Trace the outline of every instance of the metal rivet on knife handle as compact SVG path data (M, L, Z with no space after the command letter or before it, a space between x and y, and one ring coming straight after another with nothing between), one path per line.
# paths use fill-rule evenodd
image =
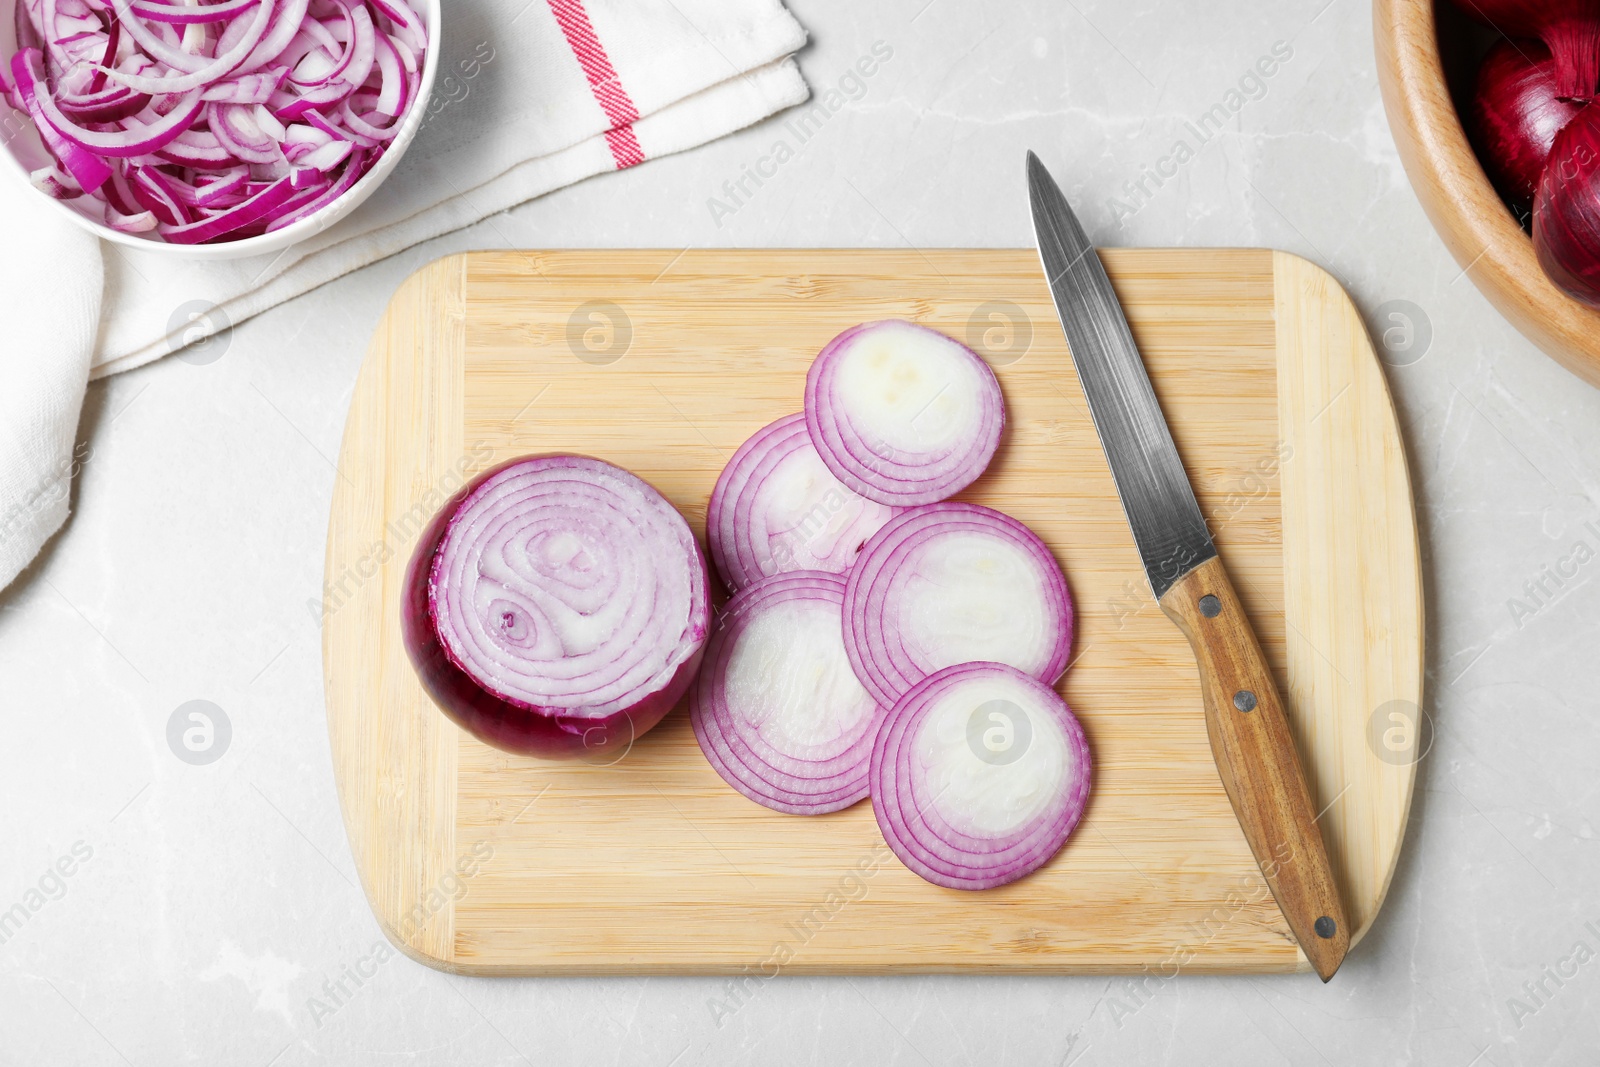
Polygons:
M1248 690L1238 690L1233 697L1233 704L1240 712L1251 712L1257 705L1255 694Z
M1314 925L1314 929L1318 936L1324 939L1330 939L1337 933L1337 924L1333 919L1327 916L1322 916L1317 919Z
M1203 616L1207 618L1215 618L1221 613L1221 605L1219 600L1215 595L1207 594L1199 599L1199 608Z

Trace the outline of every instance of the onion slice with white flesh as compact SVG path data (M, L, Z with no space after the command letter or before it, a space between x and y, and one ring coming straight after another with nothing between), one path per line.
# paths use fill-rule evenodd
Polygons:
M699 665L712 620L706 564L684 518L651 486L626 470L587 456L546 455L519 458L493 468L459 491L425 530L408 569L402 626L405 645L425 686L444 712L482 740L507 750L552 758L593 757L622 748L660 721L687 689Z
M980 477L997 449L1004 424L1004 404L999 384L991 368L969 348L937 331L900 319L857 325L836 336L821 352L808 370L804 406L808 432L824 463L844 485L866 498L888 505L909 506L944 500Z
M910 509L895 517L872 537L849 575L844 604L844 644L858 678L880 703L891 705L912 686L944 667L971 661L995 661L1013 666L1046 684L1053 683L1067 667L1074 626L1073 602L1062 572L1047 546L1020 521L980 505L945 501Z
M849 571L865 541L896 513L897 509L860 497L834 477L811 444L802 413L783 417L758 431L741 445L720 475L712 493L707 516L707 544L713 564L730 591L736 591L765 576L797 570L816 570L842 574Z
M1092 761L1083 727L1060 697L1047 685L1004 664L976 662L947 667L917 684L891 709L875 741L870 768L873 811L887 844L908 868L933 884L960 890L985 890L1009 883L1039 868L1059 851L1082 817L1091 787Z
M868 795L868 763L883 711L855 678L842 646L840 613L845 583L838 575L819 571L795 571L764 578L743 589L725 606L690 697L691 722L702 751L718 774L744 796L774 810L794 814L820 814L846 808Z

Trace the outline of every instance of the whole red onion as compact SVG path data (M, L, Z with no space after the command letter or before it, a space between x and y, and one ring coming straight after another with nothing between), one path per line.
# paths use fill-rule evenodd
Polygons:
M1533 211L1533 237L1538 258L1545 272L1558 287L1583 303L1600 309L1600 107L1585 108L1557 135L1538 188Z
M1585 106L1557 97L1555 68L1548 49L1539 40L1501 40L1487 53L1479 69L1468 120L1479 157L1497 189L1520 219L1527 217L1556 134Z
M1454 0L1458 8L1507 37L1516 38L1538 38L1547 46L1554 62L1558 97L1586 102L1593 97L1600 82L1600 0Z

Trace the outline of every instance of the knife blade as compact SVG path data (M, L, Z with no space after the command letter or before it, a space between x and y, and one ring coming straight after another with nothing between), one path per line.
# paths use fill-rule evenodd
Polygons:
M1036 240L1044 271L1077 372L1155 599L1189 641L1200 671L1208 734L1220 776L1250 848L1302 952L1325 983L1348 952L1350 932L1283 704L1254 632L1217 552L1119 301L1101 261L1061 191L1035 153L1027 154L1027 177Z

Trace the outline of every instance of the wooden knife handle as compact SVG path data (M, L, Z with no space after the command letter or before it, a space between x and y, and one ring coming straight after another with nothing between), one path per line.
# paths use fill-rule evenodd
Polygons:
M1283 705L1257 639L1219 557L1213 558L1179 579L1158 602L1186 636L1196 656L1203 689L1208 734L1220 775L1249 845L1282 912L1306 956L1325 983L1332 976L1348 951L1350 932Z

